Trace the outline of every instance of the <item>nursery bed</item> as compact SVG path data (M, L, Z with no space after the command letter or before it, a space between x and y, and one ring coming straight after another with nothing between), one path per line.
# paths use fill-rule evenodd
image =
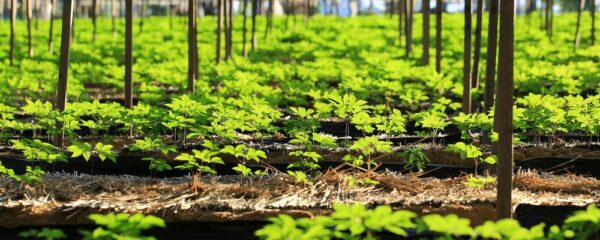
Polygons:
M557 174L570 173L600 178L600 144L569 143L559 144L522 144L514 149L515 163L515 170L522 169L528 170L547 171ZM92 157L92 161L86 161L81 157L73 158L68 162L59 162L52 165L42 165L46 170L73 173L104 174L117 175L125 174L139 176L150 176L149 162L141 159L151 155L130 152L126 149L121 149L116 163L109 161L102 162L96 157ZM422 177L435 177L442 178L459 176L465 173L483 172L485 165L480 165L476 170L474 160L463 160L456 154L446 151L443 146L435 144L422 144L422 150L430 161L424 164ZM297 160L297 158L288 156L291 151L301 150L298 146L286 144L271 144L265 145L254 143L249 146L264 150L268 158L263 161L275 169L285 172L289 164ZM373 156L376 162L381 163L377 170L388 170L398 172L408 172L406 157L398 154L414 146L408 145L394 147L394 153ZM341 159L352 152L346 148L320 148L316 151L323 156L319 163L321 171L336 167L345 163ZM3 164L19 173L23 172L26 166L40 164L25 160L21 153L12 151L8 148L0 148L0 158ZM237 175L232 169L239 161L232 156L223 154L222 157L226 164L213 166L220 175ZM173 170L155 174L159 177L173 177L185 175L186 171ZM182 148L183 152L200 147L196 144L191 144ZM264 167L264 165L248 162L247 166L254 169ZM170 160L169 164L174 165L182 164L181 162ZM488 147L483 147L484 151L489 152Z
M318 178L312 186L296 185L287 175L274 175L260 179L241 179L236 176L206 176L192 184L189 177L156 179L130 176L105 176L58 174L48 174L44 180L44 184L31 187L19 184L4 178L0 182L0 227L7 228L33 226L89 224L86 215L96 212L138 212L160 216L170 223L195 221L210 222L249 221L262 221L268 217L283 213L295 216L312 216L328 213L332 204L337 202L352 203L361 203L369 205L388 204L398 209L406 209L420 213L454 213L470 219L474 225L495 218L495 190L492 185L482 189L465 187L465 177L442 179L416 177L407 175L383 174L372 176L381 183L376 187L349 187L343 183L343 174L330 172ZM581 206L600 203L596 196L600 193L600 180L570 175L550 176L529 172L521 172L515 176L515 188L513 200L515 206L526 204L536 206Z

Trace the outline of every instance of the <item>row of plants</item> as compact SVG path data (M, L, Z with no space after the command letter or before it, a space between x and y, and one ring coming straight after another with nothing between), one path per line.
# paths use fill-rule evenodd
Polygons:
M543 223L530 228L522 227L515 219L504 219L496 221L488 221L478 226L472 226L468 219L461 218L454 214L444 215L432 214L421 216L406 210L394 210L388 205L377 206L373 209L367 209L364 205L356 204L350 205L338 204L333 207L332 215L295 219L288 215L283 214L269 219L271 223L256 231L255 235L261 239L275 240L284 239L290 240L303 239L376 239L383 234L392 235L398 237L406 237L413 236L422 238L449 239L499 239L524 240L551 239L555 240L572 239L589 239L595 237L600 230L600 210L593 205L588 206L585 210L576 211L568 218L564 222L562 226L545 226ZM123 213L115 214L92 214L88 216L98 227L93 230L80 230L83 239L97 240L142 239L150 240L155 238L142 233L146 230L157 227L166 228L165 221L157 216L137 214L131 215ZM23 239L37 239L54 240L68 238L62 230L54 228L42 228L23 231L18 235Z
M260 140L279 134L280 127L284 129L289 139L288 143L297 146L296 150L290 152L289 174L303 184L311 184L310 177L320 167L321 149L343 147L352 151L341 159L357 169L364 169L370 173L377 167L379 157L391 154L400 154L406 156L408 169L421 170L428 160L419 144L399 151L390 137L406 133L407 118L415 119L416 125L431 131L425 134L435 137L450 124L459 129L462 141L447 145L446 151L457 154L464 161L473 161L476 167L479 163L495 164L495 158L480 150L474 140L480 137L478 133L487 132L493 142L498 136L492 132L493 116L484 113L460 114L450 117L444 112L455 103L448 101L435 103L429 110L408 116L396 109L387 110L369 106L366 101L358 100L352 93L341 96L334 96L312 108L294 107L289 109L289 113L272 108L264 101L256 99L232 99L210 98L204 95L189 96L185 95L175 99L164 108L141 104L128 111L116 103L85 102L68 104L65 112L57 112L49 102L29 101L20 110L21 118L15 118L18 109L0 104L0 131L11 149L20 152L27 161L51 164L75 158L82 158L87 161L98 159L116 161L123 151L140 152L143 161L148 161L152 174L177 168L199 174L207 173L216 174L215 164L224 164L221 156L233 156L239 163L233 170L244 176L265 175L271 168L264 161L267 157L265 151L249 147L239 141L244 134L249 134ZM581 97L577 96L556 97L532 94L516 100L514 122L517 134L553 134L572 132L593 135L599 132L600 96ZM350 124L363 133L362 137L353 140L319 133L320 122L333 116L346 124L346 131ZM39 166L29 166L23 175L15 174L12 170L4 168L3 173L16 180L30 183L40 181L45 170ZM135 141L117 149L114 145L117 135L111 134L109 129L133 136ZM48 142L54 136L62 133L69 137L66 148L58 148ZM471 185L481 186L494 179L473 177ZM14 138L30 130L34 138ZM91 133L86 138L77 134L84 127ZM251 171L248 164L263 165L263 169ZM274 124L286 114L290 114L282 125ZM57 122L63 126L62 132L56 129Z
M152 215L145 215L138 213L131 215L126 213L108 214L91 214L87 217L98 227L92 230L81 229L79 232L82 240L123 240L127 239L152 240L157 239L142 232L154 228L166 228L165 220ZM18 235L20 239L33 239L52 240L65 239L72 236L67 236L63 230L55 228L45 227L40 229L34 228L22 232Z
M288 215L282 214L276 217L270 218L271 223L254 233L261 239L274 240L285 239L289 240L312 239L378 239L382 236L401 238L406 237L413 237L417 239L479 239L536 240L592 239L598 236L600 229L600 211L595 205L589 205L586 210L577 211L571 216L565 220L562 226L547 226L543 223L530 228L522 227L516 219L502 219L495 222L489 221L477 226L472 226L469 219L461 218L454 214L444 215L432 214L421 216L406 210L399 210L395 211L389 206L383 205L370 209L360 204L347 205L339 204L333 206L333 214L326 216L319 216L312 218L301 218L295 219Z
M326 122L336 122L346 126L343 135L333 136L342 139L349 139L351 126L364 137L377 135L381 140L408 134L412 135L437 137L450 126L458 128L462 139L468 139L479 133L485 132L491 134L493 126L493 110L488 113L456 114L460 104L441 97L426 110L410 113L384 105L371 105L352 94L347 93L342 95L331 95L318 101L311 107L292 107L288 109L281 109L271 106L266 100L258 98L224 98L204 94L194 95L183 95L162 106L157 106L141 103L129 110L116 103L102 103L98 101L69 103L65 111L60 112L49 102L26 100L26 104L19 108L0 103L0 139L6 143L11 139L26 138L51 140L52 135L63 134L75 140L79 137L87 137L93 146L97 141L108 136L152 137L171 136L173 143L185 144L196 139L210 139L228 143L250 138L256 140L285 137L291 139L290 144L306 145L312 135L325 131L320 125ZM578 134L591 137L600 133L600 95L582 96L559 96L530 94L516 99L513 121L516 135L543 135ZM56 128L57 124L62 124L62 129Z
M234 60L214 66L215 24L199 24L199 47L201 76L197 83L197 89L217 95L231 97L257 95L274 105L285 106L301 106L330 93L336 94L335 88L354 92L358 97L374 104L388 104L409 109L417 109L419 104L435 102L441 97L461 97L462 73L462 18L458 15L448 14L444 16L443 35L443 70L440 75L430 67L419 66L421 28L414 28L414 53L412 58L401 59L404 54L396 35L397 22L381 16L364 16L333 21L328 17L315 17L309 28L286 29L282 18L275 17L275 24L271 36L261 41L257 50L251 52L249 58L235 56ZM537 27L535 18L518 17L516 37L515 84L518 91L548 94L578 94L595 90L598 83L598 47L585 44L574 52L572 48L572 28L577 16L570 14L556 16L553 41L548 40L545 33ZM117 35L113 35L109 18L99 18L95 43L91 39L91 20L77 19L71 57L71 71L68 88L70 99L86 99L101 96L118 98L123 84L123 20L118 20ZM169 19L160 17L146 18L146 31L136 34L134 47L136 95L146 102L166 102L172 91L182 91L186 84L186 24L174 24L172 31L162 31L169 28ZM50 99L56 93L59 43L54 46L55 50L52 54L47 51L48 22L40 20L39 29L34 29L33 45L36 50L32 58L27 57L25 21L17 21L16 54L17 64L8 66L8 45L0 45L0 57L4 63L0 65L0 91L2 98L10 101L22 102L25 97ZM234 36L241 38L242 18L236 18ZM8 39L9 28L0 28L0 38ZM258 17L258 31L263 31L264 17ZM205 23L215 23L211 16L198 21ZM590 20L584 15L582 25L589 24ZM55 29L54 38L59 39L60 29ZM237 43L233 49L239 53L242 47ZM484 22L483 33L484 42L487 30ZM60 28L60 21L56 20L54 28ZM480 97L482 93L480 88L474 95ZM421 24L417 15L415 25ZM581 39L588 39L585 32Z

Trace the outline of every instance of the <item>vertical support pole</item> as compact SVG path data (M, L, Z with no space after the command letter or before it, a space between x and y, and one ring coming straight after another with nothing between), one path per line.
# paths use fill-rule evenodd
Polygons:
M112 34L114 38L116 35L116 20L118 12L117 11L117 4L116 0L111 0L111 16L112 30Z
M591 20L592 21L591 26L591 45L594 45L595 43L595 15L596 7L595 0L589 0L592 2L590 2Z
M472 86L475 90L479 88L480 78L480 70L479 65L480 61L481 49L482 22L483 12L483 0L477 0L477 6L476 10L477 14L476 19L475 35L474 48L473 65L471 77L472 81Z
M398 34L399 46L402 46L402 42L403 30L404 29L403 24L403 13L405 12L404 8L406 1L407 0L399 0L398 5Z
M580 31L581 15L583 10L585 6L585 0L579 0L579 5L577 15L577 20L576 27L574 44L574 48L577 49L579 47L580 41Z
M243 0L243 8L242 12L243 16L243 24L242 35L243 33L242 42L242 52L244 57L247 57L248 52L246 47L247 39L247 10L248 0ZM288 15L289 17L289 13L288 11Z
M132 73L133 57L132 53L133 47L133 41L132 37L133 27L133 0L126 0L126 23L125 46L125 57L124 61L125 67L125 92L124 107L131 109L133 104L132 95Z
M436 70L437 73L441 73L441 65L442 57L441 53L442 51L442 17L443 9L442 0L437 0L436 3L436 68L435 66Z
M471 0L465 0L464 21L465 22L464 29L464 40L463 63L463 94L462 109L465 114L471 113L471 103L472 105L471 96L471 71L470 67L471 61L471 31L472 27L471 22L472 18L471 13Z
M15 26L16 22L17 6L17 0L10 0L11 2L11 7L10 12L11 10L10 17L10 53L9 51L10 59L10 66L13 66L14 64L15 41Z
M498 162L497 207L497 215L498 219L507 218L511 218L512 198L513 146L513 129L512 120L513 116L514 66L514 1L501 1L500 12L500 36L499 41L498 80L498 95L496 99L495 116L495 120L499 137L497 148Z
M73 18L73 4L74 0L65 0L63 3L63 8L61 42L60 57L59 70L58 89L56 106L60 112L65 110L67 99L67 87L68 75L70 56L70 47L71 41L70 37ZM59 147L63 147L63 142L64 132L61 131L55 138L55 145ZM62 130L62 123L59 121L57 121L57 128ZM13 0L13 3L17 1Z
M490 0L488 28L487 50L486 69L486 73L484 95L484 112L488 112L491 108L494 102L495 87L496 85L495 81L496 75L497 46L498 34L498 14L499 0ZM487 138L482 138L487 141Z
M221 40L222 22L223 10L223 6L222 2L226 0L217 0L217 26L216 35L217 33L216 42L216 54L215 63L218 65L220 63L221 57Z
M48 50L50 54L53 54L53 37L54 13L56 6L56 0L51 0L50 19L49 33L48 46Z
M405 48L406 54L406 58L409 58L412 51L412 37L413 17L413 6L414 0L406 0L405 11L406 9L405 33L406 43Z
M93 29L92 30L92 42L95 43L96 39L97 20L97 0L92 0L91 12L92 22Z
M173 27L173 0L169 0L168 12L169 20L169 26L171 30Z
M234 12L233 5L234 4L233 0L229 0L228 8L229 6L228 13L229 14L228 21L228 33L229 31L228 38L228 60L231 60L233 53L233 17L234 19L233 10Z
M430 0L423 0L423 49L422 62L421 60L422 65L429 65L429 57L430 35Z
M258 1L260 0L252 0L252 26L251 35L252 45L251 50L253 51L257 48L257 44L256 27L256 20L258 8ZM216 0L218 1L220 0Z
M32 44L32 28L31 24L32 12L32 0L25 0L26 4L26 14L27 20L28 40L28 55L31 59L32 56L33 58L34 52Z
M194 36L196 33L196 21L195 1L196 0L188 0L188 79L187 90L190 94L195 92L194 84L195 80L195 66L197 66L195 55L195 47Z

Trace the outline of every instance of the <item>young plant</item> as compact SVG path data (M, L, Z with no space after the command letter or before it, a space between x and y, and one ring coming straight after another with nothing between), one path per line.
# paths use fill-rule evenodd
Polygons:
M174 168L178 169L188 170L195 174L201 175L203 173L208 173L217 174L216 170L211 167L215 164L224 164L221 158L217 156L219 153L219 147L216 143L206 140L202 145L206 149L200 150L192 149L193 154L185 153L181 153L174 159L185 163Z
M257 150L253 148L249 148L242 144L236 146L228 145L221 149L220 152L226 154L232 155L237 159L242 161L237 166L232 169L239 173L243 176L248 176L252 174L252 170L244 165L249 161L253 161L256 163L261 163L261 159L266 159L267 157L265 152L261 150ZM265 175L267 170L258 170L253 173L259 175Z
M41 229L30 229L19 233L19 237L24 238L29 238L51 240L63 239L67 237L63 231L59 229L51 228L47 228L45 227Z
M144 139L140 139L136 140L134 144L131 145L129 151L135 152L138 151L144 153L153 154L158 156L145 157L141 159L150 162L149 169L153 178L157 172L161 172L165 170L171 170L172 168L165 159L168 159L168 155L171 153L176 153L178 148L174 145L170 145L163 143L161 139L159 138L154 139L149 137L145 137Z
M59 161L67 162L67 158L60 150L49 143L44 142L38 139L31 140L27 139L21 139L19 140L13 140L9 141L13 144L12 148L21 151L27 160L32 161L40 161L52 164Z
M66 149L73 154L70 156L73 158L82 156L86 161L90 160L91 156L97 156L102 162L107 159L111 160L114 163L116 163L116 154L113 150L113 145L106 144L99 142L92 148L91 144L86 142L80 143L82 142L73 141L71 145Z
M358 152L358 155L348 155L344 156L343 160L346 161L351 162L352 165L356 167L360 167L365 164L367 165L367 171L370 172L372 167L377 164L372 160L372 154L379 153L388 153L392 152L391 142L380 141L376 136L367 137L361 138L354 142L350 149Z
M359 100L352 94L347 93L342 96L336 95L331 96L329 100L330 103L333 107L335 115L340 118L344 120L346 126L345 129L345 134L346 140L349 136L349 120L353 118L356 115L367 110L367 102L363 100Z
M0 164L0 175L4 175L18 182L24 182L27 184L31 184L44 182L42 178L45 173L40 167L41 166L26 166L26 169L24 174L20 175L16 174L13 169L6 168L2 163L1 161Z
M145 236L142 235L142 231L157 227L164 228L166 227L164 220L158 217L150 215L145 215L138 213L131 215L124 213L115 214L111 213L106 215L96 214L92 214L87 217L100 227L92 231L83 230L79 232L83 235L83 240L103 240L136 239L152 240L156 238L153 237Z
M445 118L445 114L437 112L430 111L426 112L425 112L418 116L418 121L417 119L416 126L420 126L431 130L433 137L433 141L435 144L435 137L438 136L439 132L443 130L445 127L449 125L449 123Z
M289 175L294 178L296 183L300 183L306 186L311 186L314 184L304 172L300 171L287 171L288 175Z
M475 146L471 144L466 144L463 142L459 142L455 144L449 144L445 151L454 153L459 155L459 157L463 160L473 159L475 166L475 172L477 172L478 162L484 162L490 165L496 164L497 160L496 155L492 155L482 159L483 153Z
M467 186L473 188L484 188L487 186L496 182L496 178L492 177L477 177L469 176L466 183Z
M348 187L352 188L356 186L375 186L380 184L380 182L367 177L356 178L352 176L345 176L344 179L348 186Z
M406 164L404 168L406 169L410 169L411 170L415 168L420 172L423 170L424 166L425 163L430 161L423 151L423 150L422 146L420 144L407 148L404 152L400 153L400 156L405 157L407 160Z
M317 151L316 146L318 145L322 147L332 148L337 146L334 138L330 136L316 133L312 133L312 135L308 135L303 133L296 134L296 137L290 141L291 144L303 146L306 148L303 150L299 150L290 152L288 156L296 157L301 160L288 165L287 169L292 169L294 168L306 170L315 170L320 168L318 163L322 156Z

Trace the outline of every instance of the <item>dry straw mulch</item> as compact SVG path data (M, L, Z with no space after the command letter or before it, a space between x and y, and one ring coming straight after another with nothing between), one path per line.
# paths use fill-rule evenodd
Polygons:
M368 205L389 204L397 208L404 208L422 212L444 209L451 212L459 208L464 212L477 212L474 208L481 205L492 210L496 195L493 184L482 189L470 188L465 185L466 177L442 179L420 178L416 175L399 175L390 172L378 174L353 173L333 170L317 177L313 185L296 184L288 175L277 174L266 177L249 179L236 176L205 176L194 181L189 177L156 179L130 176L96 176L92 175L48 174L44 177L44 183L32 186L23 185L5 178L0 178L0 226L13 226L35 224L81 223L86 221L85 215L94 212L138 212L162 216L172 221L192 220L213 221L244 220L260 219L280 213L309 216L329 211L333 203L360 203ZM533 172L522 172L515 175L514 204L522 203L550 205L585 205L599 202L597 197L600 192L600 180L572 175L543 175ZM345 180L346 176L369 177L380 182L379 186L349 186ZM40 219L31 220L36 216L45 216Z

